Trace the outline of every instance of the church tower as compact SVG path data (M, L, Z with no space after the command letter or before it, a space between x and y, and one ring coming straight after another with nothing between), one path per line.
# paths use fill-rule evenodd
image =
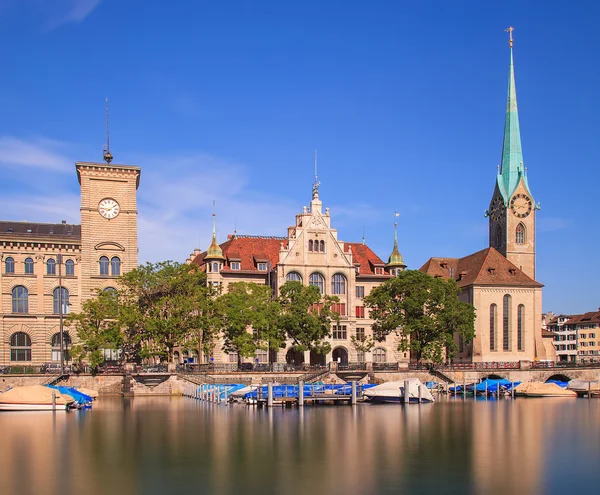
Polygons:
M512 27L507 30L510 35L510 62L508 92L501 166L499 168L493 196L486 214L489 219L489 245L497 250L529 276L535 280L535 217L538 207L534 201L528 185L526 170L523 163L514 71Z

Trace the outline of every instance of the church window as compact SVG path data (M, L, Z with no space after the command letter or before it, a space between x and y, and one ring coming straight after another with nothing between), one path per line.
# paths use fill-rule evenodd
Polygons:
M302 278L300 274L296 272L289 272L286 276L286 281L293 281L302 282Z
M332 294L339 295L346 295L346 278L341 274L335 274L332 278Z
M503 351L510 351L510 345L511 317L511 296L507 294L503 298Z
M28 313L28 290L23 286L17 286L12 289L12 313Z
M114 276L120 276L120 262L121 260L117 257L116 256L111 259L111 275Z
M519 224L516 228L516 243L520 245L525 244L526 239L525 232L525 227L523 223L519 223Z
M502 238L502 229L498 226L496 230L496 247L499 247L503 245Z
M109 274L109 261L108 257L104 256L101 256L99 260L99 274L102 276L108 276Z
M524 350L523 342L524 324L525 313L524 309L524 305L518 305L517 322L517 347L520 352Z
M240 262L231 262L230 266L232 270L240 270ZM217 267L216 271L218 271L218 264Z
M355 290L357 299L358 298L364 298L365 293L364 288L364 286L356 286Z
M5 261L5 273L8 274L13 274L15 269L14 266L14 260L12 257L8 257Z
M313 250L313 240L309 240L308 243L308 251L312 252Z
M321 252L325 252L325 241L323 240L321 240L319 244L320 248L319 246L319 251Z
M65 262L66 274L68 276L74 276L75 274L74 265L75 267L74 261L69 259Z
M26 258L25 261L24 265L24 270L25 274L33 274L34 272L34 263L32 258Z
M51 258L52 259L48 259L46 263L46 267L47 275L56 275L56 262L55 260Z
M493 303L490 307L490 351L496 351L496 341L497 309L497 305Z
M309 286L316 286L319 290L322 295L324 292L324 278L321 274L317 273L312 273L309 278Z
M12 334L10 338L10 353L11 351L10 360L13 361L31 361L31 347L32 343L29 335L23 332L17 332Z
M69 292L66 288L62 287L56 287L53 292L53 313L56 314L69 314ZM62 311L60 310L62 306Z

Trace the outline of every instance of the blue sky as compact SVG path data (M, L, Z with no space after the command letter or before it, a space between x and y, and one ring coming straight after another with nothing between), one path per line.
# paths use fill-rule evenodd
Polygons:
M0 0L0 39L3 73L0 79L0 218L18 220L79 222L78 186L73 162L101 160L104 141L104 98L110 98L111 150L117 162L143 167L139 196L140 260L185 259L196 246L206 250L210 240L211 204L216 199L220 242L236 227L239 234L283 235L297 212L310 201L314 149L318 150L322 199L342 240L360 241L364 230L367 242L383 259L392 251L394 211L399 210L399 244L409 268L418 268L431 256L464 256L487 246L487 220L482 216L491 198L502 143L509 60L506 27L515 25L515 66L524 157L534 198L543 206L537 217L538 280L545 284L543 309L566 313L593 310L600 307L598 249L598 140L600 105L598 2L530 1L517 2L443 1L246 1Z

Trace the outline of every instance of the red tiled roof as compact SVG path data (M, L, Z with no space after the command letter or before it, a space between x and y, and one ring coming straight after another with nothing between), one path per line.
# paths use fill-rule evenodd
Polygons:
M595 311L593 312L587 312L584 314L577 315L573 315L564 323L569 324L581 324L596 323L600 323L600 311Z
M380 259L367 245L360 243L344 243L344 250L347 254L351 245L354 265L359 264L359 275L374 274L374 266L385 266L385 262Z
M232 260L241 262L240 271L257 271L256 261L265 261L269 262L271 267L275 267L279 260L279 253L281 245L287 248L288 240L284 238L274 237L264 237L254 236L250 237L236 236L221 244L220 244L223 254L227 261ZM191 261L200 266L204 266L204 259L207 252L202 252ZM220 271L225 272L238 272L238 270L230 270L227 265Z
M496 250L490 247L462 258L430 258L419 270L435 277L454 278L460 287L471 285L497 285L542 287L543 285L531 278Z
M257 261L267 261L273 269L278 264L281 245L288 247L288 239L280 237L238 236L230 239L220 245L223 255L226 259L226 266L220 272L246 272L250 271L259 272L256 265ZM359 266L359 275L369 275L389 277L387 273L383 275L374 275L374 266L385 266L384 262L367 246L361 243L343 243L346 254L352 246L353 263ZM202 267L205 263L206 252L202 252L191 261ZM241 262L240 270L231 270L228 265L230 260Z

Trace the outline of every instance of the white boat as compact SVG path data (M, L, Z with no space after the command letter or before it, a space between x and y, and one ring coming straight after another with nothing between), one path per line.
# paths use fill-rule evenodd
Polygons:
M406 380L389 382L370 388L364 390L363 395L369 401L375 403L379 402L388 403L405 403L405 396L404 391L405 381L408 382L408 395L409 403L431 403L435 401L434 397L424 384L417 378L410 378Z
M565 389L554 383L530 382L523 382L515 388L515 393L517 396L532 397L569 397L574 398L578 396L574 391Z
M16 387L0 394L0 411L62 411L67 410L69 404L74 401L71 397L64 395L57 391L41 385Z

